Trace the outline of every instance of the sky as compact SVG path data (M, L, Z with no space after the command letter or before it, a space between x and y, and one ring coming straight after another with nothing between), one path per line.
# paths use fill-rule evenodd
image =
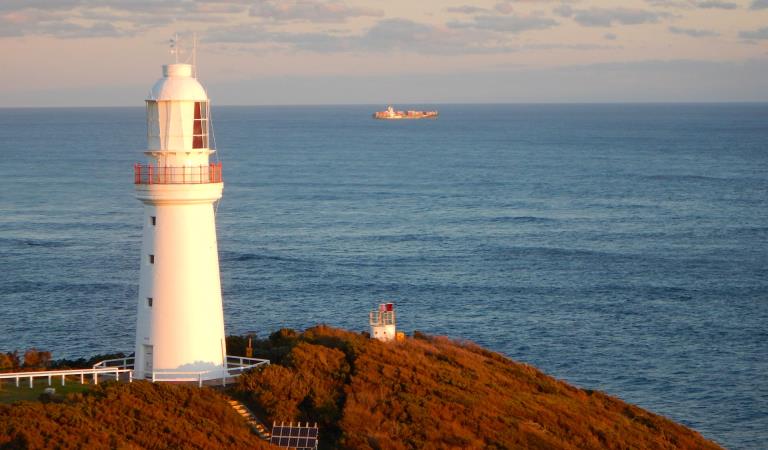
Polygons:
M687 102L768 101L768 0L249 0L0 0L0 107L33 106L141 106L148 90L161 73L161 64L190 59L193 33L197 36L198 75L216 105L398 104L573 102ZM172 55L168 39L179 33L178 54Z

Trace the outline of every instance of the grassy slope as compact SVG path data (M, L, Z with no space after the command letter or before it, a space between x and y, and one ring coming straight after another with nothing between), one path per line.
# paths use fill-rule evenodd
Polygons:
M0 448L44 449L51 448L254 448L271 448L254 435L221 394L211 389L200 389L193 387L150 383L141 381L129 385L110 383L92 387L87 393L69 395L63 403L22 402L12 405L0 405Z
M385 344L367 339L361 335L325 327L315 327L298 336L284 336L261 348L283 363L242 378L239 390L267 420L317 420L323 428L324 447L365 448L544 448L558 449L581 448L672 448L713 449L719 447L688 428L602 393L579 389L544 374L531 366L520 364L471 344L462 344L443 338L422 337L395 344ZM281 348L285 356L275 355L274 348Z
M38 399L45 389L49 387L46 379L38 379L34 381L34 388L30 389L27 380L21 380L19 388L16 388L13 380L3 380L2 386L0 386L0 404L9 404L21 401L34 401ZM88 384L79 385L79 379L67 379L67 385L61 386L59 380L54 379L52 383L51 387L55 388L57 394L62 396L71 393L86 392L89 388Z
M474 345L424 336L401 343L384 344L355 333L319 326L300 334L284 330L256 344L256 356L269 357L274 363L265 370L244 375L232 393L246 400L263 421L317 421L321 428L321 448L388 449L411 448L530 448L534 449L605 448L653 448L714 449L719 447L688 428L604 394L576 388L544 374L531 366L520 364ZM71 394L63 404L26 402L0 406L0 447L23 448L49 448L56 444L63 448L268 448L267 444L257 439L216 390L184 386L138 382L129 385L103 384L82 394ZM227 342L231 354L242 352L244 340L235 338Z

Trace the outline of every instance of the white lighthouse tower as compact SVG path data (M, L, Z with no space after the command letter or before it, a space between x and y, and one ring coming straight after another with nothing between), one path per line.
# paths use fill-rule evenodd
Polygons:
M158 381L212 379L222 377L226 369L226 352L215 221L213 204L222 196L221 163L211 163L209 158L214 152L209 143L209 100L205 90L194 76L192 65L176 63L163 66L163 77L154 84L146 101L147 135L147 163L134 165L136 197L144 203L143 232L134 367L136 376Z

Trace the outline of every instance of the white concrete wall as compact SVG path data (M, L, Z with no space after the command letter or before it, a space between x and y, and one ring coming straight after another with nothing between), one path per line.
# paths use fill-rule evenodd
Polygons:
M153 370L196 371L223 369L225 365L224 327L213 200L220 198L223 184L217 183L200 185L137 185L137 196L145 205L138 305L135 367L139 378L145 368L144 345L153 345ZM154 304L149 308L147 300L151 296ZM156 216L156 225L151 224L151 216ZM154 264L150 263L149 255L154 255Z
M385 342L394 341L396 338L396 327L393 323L388 325L371 325L371 337Z

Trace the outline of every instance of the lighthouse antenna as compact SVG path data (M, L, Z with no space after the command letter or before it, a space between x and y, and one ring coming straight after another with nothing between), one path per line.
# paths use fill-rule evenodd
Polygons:
M175 59L175 63L178 63L178 57L180 49L179 46L179 42L178 33L175 33L173 39L172 37L169 41L170 53L174 55Z
M192 60L193 74L194 78L197 78L197 64L196 60L197 42L197 37L196 32L193 32L193 36L192 40L193 40L192 54L191 56Z

